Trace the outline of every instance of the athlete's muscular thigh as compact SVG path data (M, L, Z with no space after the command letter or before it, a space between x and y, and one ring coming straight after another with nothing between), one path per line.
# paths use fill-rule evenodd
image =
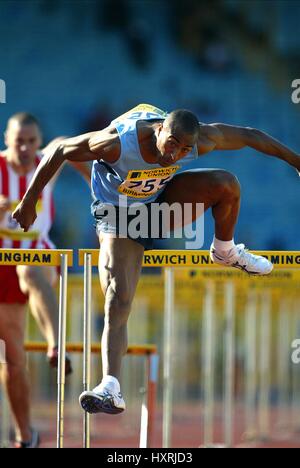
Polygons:
M112 287L114 291L122 301L131 303L133 299L140 274L143 257L144 249L140 244L129 239L123 238L117 238L110 234L100 233L100 239L99 272L101 285L104 295L108 288Z
M170 205L174 203L178 203L182 205L182 216L181 225L195 221L203 212L217 203L224 194L224 188L235 178L229 173L219 169L193 169L195 170L186 171L176 176L169 182L160 199L162 202L166 202ZM192 216L183 211L183 204L190 204L191 208ZM171 230L174 230L174 220L171 218Z
M218 193L217 187L220 183L222 176L227 172L217 169L209 169L205 170L199 169L201 170L193 170L184 172L174 177L168 184L162 195L162 200L170 204L177 202L182 204L185 203L204 203L206 209L216 202L218 197Z

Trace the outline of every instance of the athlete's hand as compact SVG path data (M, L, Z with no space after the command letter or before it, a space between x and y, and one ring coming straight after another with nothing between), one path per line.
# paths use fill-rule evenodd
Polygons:
M30 226L32 226L35 221L37 217L36 210L36 205L34 201L23 199L19 204L15 210L12 215L13 219L15 219L23 229L25 233L29 230Z

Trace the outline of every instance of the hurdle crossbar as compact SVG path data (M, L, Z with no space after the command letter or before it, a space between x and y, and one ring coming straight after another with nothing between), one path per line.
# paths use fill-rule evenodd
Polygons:
M157 346L150 344L141 345L137 344L133 344L128 347L127 352L128 355L143 356L147 357L147 392L146 399L143 404L142 411L142 415L140 441L140 447L143 448L149 447L153 445L154 427L155 404L157 387L159 358L157 352ZM25 343L24 347L27 352L46 352L48 348L45 342L30 341ZM84 353L84 343L67 343L65 348L68 353ZM87 432L84 432L83 445L86 449L90 447L90 435L89 426L87 423ZM99 354L101 351L101 345L93 343L90 347L90 352L94 354Z
M225 266L214 264L210 258L210 252L206 250L201 251L193 250L151 250L144 253L143 267L201 267L217 269L221 269ZM254 254L261 255L265 257L273 263L276 268L285 269L300 269L300 251L253 251ZM91 254L92 258L92 266L97 266L98 264L99 249L79 249L79 265L84 266L84 254Z
M156 345L147 344L145 345L136 345L134 344L129 346L127 350L127 354L132 355L144 355L149 356L157 353L157 349ZM25 350L29 352L43 352L47 351L47 343L43 342L38 342L32 341L34 342L26 342L24 346ZM66 343L66 351L70 353L83 353L83 343ZM91 344L91 352L96 354L101 352L101 344Z
M23 265L40 266L61 266L61 256L66 255L68 267L73 266L73 250L63 250L51 249L47 250L43 249L0 249L0 265L13 266Z

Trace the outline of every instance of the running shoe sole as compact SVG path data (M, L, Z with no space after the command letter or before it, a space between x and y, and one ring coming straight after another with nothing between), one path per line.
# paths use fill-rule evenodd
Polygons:
M108 398L103 398L99 396L92 392L85 392L79 397L79 402L83 410L91 414L103 413L112 414L120 414L125 410L122 408L117 408L114 404L112 398L106 397Z

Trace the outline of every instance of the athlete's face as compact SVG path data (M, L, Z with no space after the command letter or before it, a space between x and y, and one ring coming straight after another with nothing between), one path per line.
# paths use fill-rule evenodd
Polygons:
M158 162L161 166L166 167L175 164L179 160L186 156L192 149L196 142L196 137L182 133L173 131L169 128L162 125L159 129L156 143L158 151Z
M7 130L5 134L5 143L12 159L15 163L24 167L28 167L32 165L35 160L36 154L42 143L41 133L37 125L33 124L25 125L21 125L16 121L12 121L9 125Z

